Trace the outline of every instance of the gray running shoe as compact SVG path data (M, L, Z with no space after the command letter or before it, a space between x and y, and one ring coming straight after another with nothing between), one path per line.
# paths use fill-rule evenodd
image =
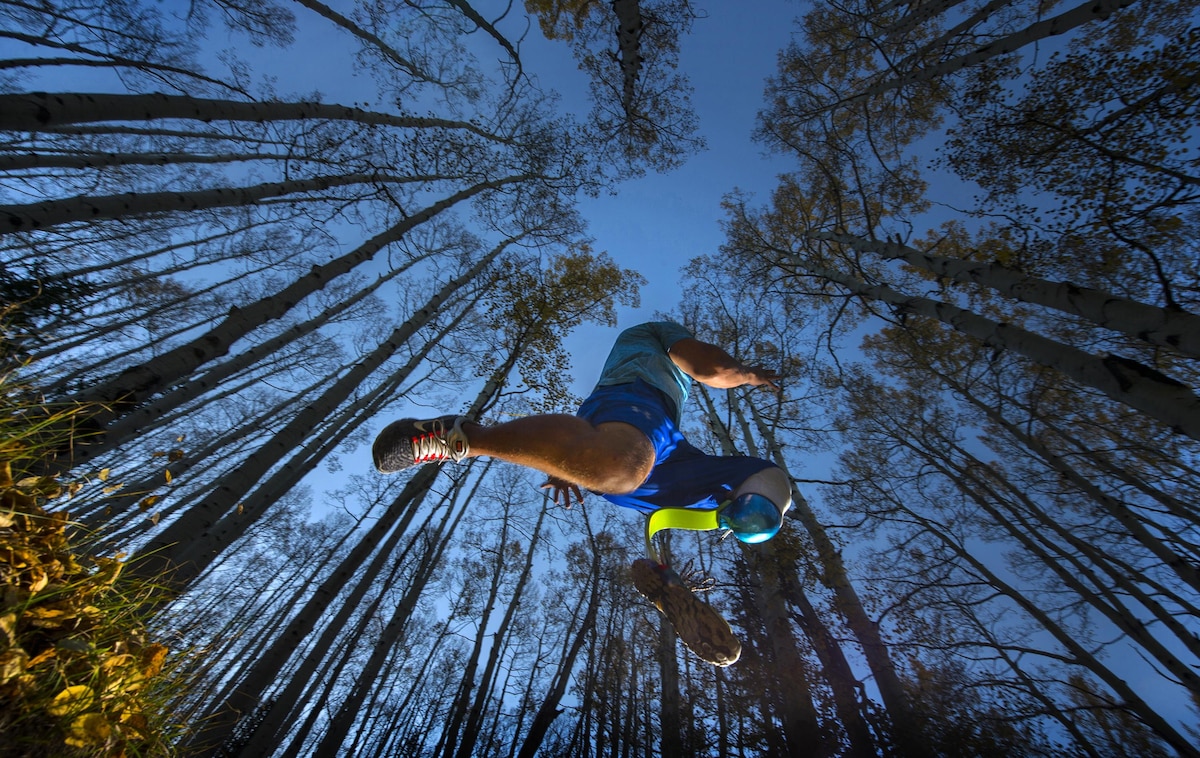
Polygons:
M644 558L633 561L632 576L635 587L661 611L673 625L679 637L689 649L708 663L721 667L729 666L740 658L741 644L726 621L710 606L699 599L685 584L676 572L664 565Z
M466 418L452 415L427 420L403 419L392 423L383 429L374 442L372 452L375 466L381 473L393 473L424 463L447 461L459 462L469 454L469 447L467 438L461 427Z

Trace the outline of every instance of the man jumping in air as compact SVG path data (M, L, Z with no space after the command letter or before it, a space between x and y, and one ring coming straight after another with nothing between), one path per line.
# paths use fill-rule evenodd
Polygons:
M372 453L378 471L391 473L424 463L488 456L532 468L546 474L556 503L582 502L581 488L595 492L611 502L649 514L661 509L717 509L717 522L745 543L758 543L774 537L792 500L789 477L771 462L748 456L709 456L690 444L679 430L681 411L693 380L717 389L766 385L778 391L777 372L745 365L718 346L697 340L680 324L654 321L622 331L608 357L596 387L574 416L562 414L534 415L487 427L453 414L429 420L405 419L389 424L376 438ZM673 623L686 645L715 665L730 665L740 654L740 646L722 619L692 595L672 569L643 559L634 563L634 583Z

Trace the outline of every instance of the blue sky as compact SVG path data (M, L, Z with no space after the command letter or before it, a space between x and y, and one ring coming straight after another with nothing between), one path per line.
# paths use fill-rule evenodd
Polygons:
M582 209L597 249L608 251L619 264L639 270L647 279L640 309L620 308L618 329L632 326L651 317L657 311L671 311L679 301L679 271L692 257L715 252L724 239L719 227L721 198L737 187L764 198L774 186L776 174L791 168L785 157L764 157L762 148L750 141L766 78L775 72L777 54L789 41L795 18L804 4L785 0L741 0L704 3L707 17L696 21L691 34L681 39L680 70L688 76L694 88L692 99L709 149L693 157L682 167L666 174L654 174L620 185L615 195L583 200ZM524 50L528 67L548 85L564 94L564 104L587 112L583 96L586 85L563 44L548 47L540 41L529 40ZM583 395L589 392L616 330L584 324L571 342L593 348L574 351L575 393Z

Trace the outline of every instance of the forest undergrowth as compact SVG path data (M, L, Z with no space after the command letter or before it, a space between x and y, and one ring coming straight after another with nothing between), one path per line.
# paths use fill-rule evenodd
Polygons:
M143 610L157 589L154 583L122 576L126 563L121 553L106 555L100 534L86 531L69 519L69 499L85 483L58 477L47 464L78 439L78 430L86 426L86 408L47 406L10 371L0 375L0 698L0 758L64 758L174 755L172 743L183 727L169 716L167 705L184 684L173 674L171 650L150 637Z

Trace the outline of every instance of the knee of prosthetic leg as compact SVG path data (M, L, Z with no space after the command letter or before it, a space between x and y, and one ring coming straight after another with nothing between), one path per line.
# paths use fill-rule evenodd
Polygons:
M733 494L733 499L724 505L718 513L718 524L723 528L729 529L739 541L751 544L764 542L774 537L782 526L784 514L791 505L790 483L781 469L773 467L762 471L748 478Z

